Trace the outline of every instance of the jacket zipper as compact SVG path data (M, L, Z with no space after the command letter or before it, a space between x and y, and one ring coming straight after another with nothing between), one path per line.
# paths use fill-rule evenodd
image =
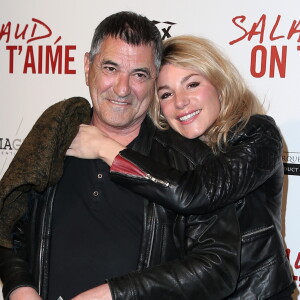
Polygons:
M169 185L169 182L158 179L149 174L147 174L146 173L145 178L151 180L152 182L160 184L166 187L170 186Z
M147 173L141 168L128 159L124 157L120 154L120 156L124 159L128 161L132 164L137 168L143 171L146 174L142 177L145 179L147 179L155 183L161 184L162 185L166 187L170 186L169 185L169 182L158 179L151 175L152 174ZM124 174L120 172L119 172L120 174L135 178L139 178L141 176L138 176L130 174Z
M150 235L151 233L149 249L149 254L147 258L147 262L146 267L149 267L153 249L154 238L154 234L156 225L156 222L154 222L155 217L154 216L156 213L156 206L153 202L153 208L151 216L151 230Z
M45 224L45 218L47 209L47 205L46 205L43 213L42 226L42 231L41 236L42 234L41 241L39 251L39 274L38 287L39 295L41 295L42 276L42 260L44 245L44 240ZM48 196L47 197L48 199Z
M49 217L51 217L52 213L52 209L50 209L50 214L48 209L49 207L49 201L51 207L53 204L54 196L56 188L51 187L53 188L49 188L48 194L47 197L48 201L47 201L43 215L42 223L41 242L39 252L39 278L38 287L39 293L41 296L42 290L42 280L43 274L42 269L43 261L45 257L43 259L45 248L44 243L45 245L45 239L46 227L48 223L49 226ZM47 220L47 211L49 215ZM50 195L52 192L52 194L49 198L49 193Z
M270 225L272 226L265 227L249 233L243 235L242 238L243 239L248 238L252 236L257 234L262 233L275 227L273 226L275 225Z

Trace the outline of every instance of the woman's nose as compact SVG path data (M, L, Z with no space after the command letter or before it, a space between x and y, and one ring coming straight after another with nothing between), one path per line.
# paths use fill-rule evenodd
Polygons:
M188 105L190 102L189 97L183 93L179 93L181 94L177 94L175 98L175 107L179 109L181 109Z

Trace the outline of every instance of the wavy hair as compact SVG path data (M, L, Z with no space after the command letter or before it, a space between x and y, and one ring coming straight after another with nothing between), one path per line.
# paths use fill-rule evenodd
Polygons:
M221 106L219 116L213 125L204 134L204 141L216 152L225 150L228 143L228 133L236 134L246 125L251 115L265 113L263 108L256 97L247 87L243 79L238 71L234 66L218 49L210 40L194 36L186 35L166 39L163 44L163 50L162 65L171 64L180 67L194 70L207 78L216 89L218 93ZM168 129L169 126L160 109L160 104L157 94L150 108L149 114L157 127L161 129Z

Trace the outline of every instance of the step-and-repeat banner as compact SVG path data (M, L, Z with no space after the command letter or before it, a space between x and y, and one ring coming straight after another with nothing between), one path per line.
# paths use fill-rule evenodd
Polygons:
M300 290L300 242L298 221L300 209L299 197L300 189L300 100L299 96L300 76L300 0L278 1L268 1L254 0L248 1L226 0L222 1L214 0L207 1L197 0L156 0L148 1L128 0L124 1L114 0L107 1L101 0L54 0L50 1L20 0L12 1L2 1L0 16L0 164L0 177L2 177L25 137L40 114L50 105L60 100L75 96L82 96L89 99L89 93L84 81L83 66L84 53L89 50L90 44L94 29L101 20L112 13L123 10L131 10L145 15L155 22L161 33L163 39L180 34L192 34L212 39L231 59L238 68L250 86L262 101L269 114L274 117L283 134L285 145L283 159L285 170L285 180L282 212L283 216L282 229L295 280ZM295 299L300 298L296 292Z

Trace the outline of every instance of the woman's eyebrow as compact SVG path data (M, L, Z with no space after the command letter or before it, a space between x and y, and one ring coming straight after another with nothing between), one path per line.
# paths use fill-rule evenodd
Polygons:
M183 78L180 82L182 85L184 83L193 76L198 75L200 74L196 73L193 73L191 74L190 74L184 77Z
M164 85L162 86L161 86L157 88L157 92L158 92L163 89L167 89L170 87L168 85Z
M190 74L182 78L183 79L179 82L182 84L184 83L193 76L198 75L200 74L196 73L193 73L191 74ZM157 88L157 92L163 89L166 89L171 88L167 85L162 85L164 86L161 86Z

